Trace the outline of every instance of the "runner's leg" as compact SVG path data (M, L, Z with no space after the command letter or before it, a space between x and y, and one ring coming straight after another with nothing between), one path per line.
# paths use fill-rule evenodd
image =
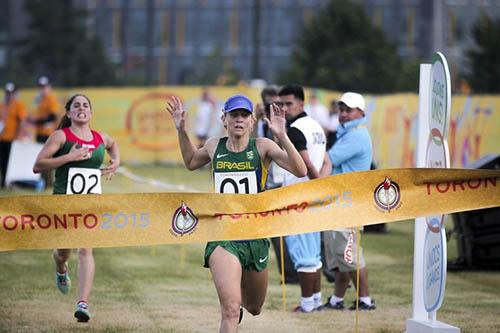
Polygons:
M241 292L242 270L239 260L232 254L219 246L211 253L209 260L210 269L218 295L221 308L221 317L220 332L237 332L241 301Z
M266 295L268 283L268 270L267 268L260 272L244 270L242 276L241 288L242 296L242 304L245 309L253 315L257 315L260 314Z
M79 300L84 300L88 302L89 295L92 287L94 276L95 270L95 266L93 254L91 248L82 248L78 250L79 258L78 268L79 286Z
M72 249L55 249L53 252L53 256L56 266L56 271L61 274L63 274L66 272L67 268L66 264L70 256L71 250Z

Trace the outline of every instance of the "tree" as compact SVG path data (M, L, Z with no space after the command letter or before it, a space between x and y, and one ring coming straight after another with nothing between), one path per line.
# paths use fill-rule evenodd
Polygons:
M180 84L220 85L236 85L240 79L240 75L230 59L226 57L224 57L222 47L217 45L213 47L212 51L207 56L202 59L200 63L193 67L187 67L183 69L181 73Z
M373 26L361 7L349 1L341 0L332 0L323 11L305 27L291 56L291 67L280 77L279 82L294 82L306 85L342 91L352 90L376 93L394 91L402 86L409 90L411 86L403 78L413 77L409 75L401 76L402 66L394 45L388 41L380 28ZM418 80L418 70L414 77ZM418 90L418 84L412 90ZM415 66L405 66L410 68Z
M500 17L495 20L483 14L475 23L471 30L476 46L470 49L466 53L471 69L467 77L473 90L477 92L488 93L500 92L500 85L499 81L500 75Z
M115 69L106 57L100 41L95 37L87 36L84 24L87 14L85 10L73 6L74 1L69 0L55 1L27 0L24 5L30 19L28 36L22 41L21 58L28 72L48 75L55 84L71 86L108 85L116 84Z

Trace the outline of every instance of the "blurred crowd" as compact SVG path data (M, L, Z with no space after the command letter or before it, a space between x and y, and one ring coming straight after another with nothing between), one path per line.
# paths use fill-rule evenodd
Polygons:
M281 87L270 85L261 91L261 102L255 105L255 114L257 121L254 131L254 136L275 139L267 126L272 103L284 109L288 136L303 158L309 171L304 179L290 179L289 174L272 162L266 184L267 190L311 179L350 172L371 170L372 166L372 142L366 126L366 105L363 95L352 92L344 93L339 100L330 100L327 106L323 105L318 91L313 91L306 102L302 86L292 85ZM278 270L284 269L285 283L298 283L301 289L301 299L294 311L306 313L325 310L343 310L346 291L351 284L358 288L358 298L348 309L372 310L376 309L375 302L370 296L368 280L368 271L361 247L357 248L358 236L354 229L339 229L329 231L287 236L283 239L277 238L271 239L278 261ZM326 276L328 282L335 282L334 290L327 299L326 303L322 303L321 272ZM356 272L359 267L359 287L357 283Z
M4 97L0 105L0 188L6 187L6 177L12 145L15 140L26 141L31 141L43 144L54 131L56 129L61 113L61 106L53 92L49 79L45 76L40 76L37 81L39 91L30 110L19 98L20 91L14 82L7 82L4 87ZM47 186L51 186L53 180L51 172L42 175L44 182Z

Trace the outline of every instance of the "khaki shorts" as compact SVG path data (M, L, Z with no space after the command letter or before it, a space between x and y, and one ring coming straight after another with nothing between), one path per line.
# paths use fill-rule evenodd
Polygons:
M269 245L270 243L268 239L256 239L258 240L240 241L219 241L207 243L204 258L204 267L209 267L209 258L218 245L220 246L232 254L237 257L243 269L260 272L267 268L267 265L269 261Z
M349 272L357 270L357 262L358 258L357 253L357 239L354 229L354 240L352 246L352 255L351 253L352 263L346 262L344 258L344 252L346 248L351 230L352 229L345 229L342 231L327 231L323 232L323 239L325 250L325 260L327 269L332 270L338 268L340 272ZM365 267L365 261L361 245L359 248L359 269Z

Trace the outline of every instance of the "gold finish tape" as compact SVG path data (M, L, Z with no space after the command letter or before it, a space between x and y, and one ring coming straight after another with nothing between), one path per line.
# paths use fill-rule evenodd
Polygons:
M163 244L204 242L214 240L237 240L270 237L404 220L427 215L441 214L500 206L500 170L428 169L413 168L377 170L344 174L314 180L257 194L175 193L153 193L82 195L59 195L0 197L0 251L26 249L144 246Z

